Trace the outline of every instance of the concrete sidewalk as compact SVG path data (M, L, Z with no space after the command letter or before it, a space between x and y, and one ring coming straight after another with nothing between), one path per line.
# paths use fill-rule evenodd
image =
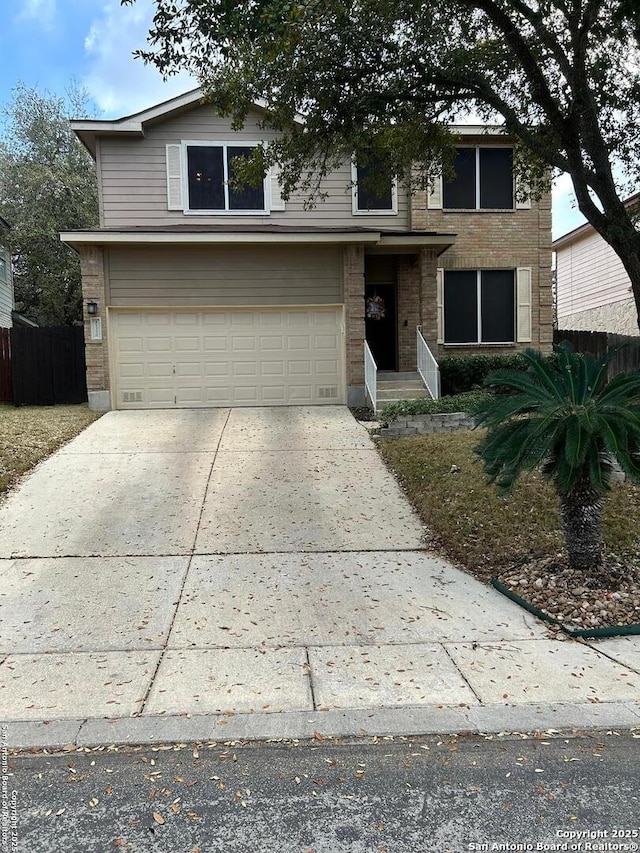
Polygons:
M499 594L424 551L424 531L366 433L343 407L110 412L34 471L0 507L0 720L7 725L8 745L16 747L257 738L285 738L606 727L640 727L640 637L585 644L550 637L544 625Z

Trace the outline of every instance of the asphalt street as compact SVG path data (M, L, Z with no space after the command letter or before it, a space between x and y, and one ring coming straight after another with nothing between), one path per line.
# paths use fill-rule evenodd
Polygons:
M87 853L112 851L174 853L334 853L368 851L383 853L458 853L483 850L640 850L640 737L637 733L608 731L567 735L551 731L532 738L510 735L330 742L244 744L237 742L151 747L72 749L56 754L9 754L2 804L14 813L16 837L3 835L3 852L20 853Z

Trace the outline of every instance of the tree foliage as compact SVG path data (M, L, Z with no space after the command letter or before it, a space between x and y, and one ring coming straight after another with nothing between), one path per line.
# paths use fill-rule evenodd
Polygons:
M490 388L508 388L511 394L493 396L480 403L475 415L478 426L487 428L487 433L476 449L490 478L507 493L523 471L539 468L544 476L553 481L560 497L562 520L570 562L574 567L589 570L599 565L602 549L602 496L610 487L613 459L618 462L631 481L640 483L640 373L622 374L607 382L610 354L597 359L591 354L577 354L566 341L557 348L557 359L551 360L531 350L522 354L528 366L527 371L499 370L488 376L484 383Z
M7 238L13 259L16 308L42 325L69 324L82 317L81 278L77 254L60 242L60 231L96 226L98 222L97 187L94 162L79 143L69 125L68 117L86 114L87 95L73 87L65 99L20 84L14 90L12 99L5 109L5 126L0 141L0 213L12 226Z
M633 0L326 0L154 0L156 7L149 48L138 53L167 75L186 69L198 78L212 104L241 124L254 101L265 105L265 124L282 132L282 139L268 152L267 159L285 161L285 188L301 187L313 196L315 176L322 175L340 158L355 152L360 160L370 159L387 171L406 174L410 164L417 164L424 183L452 159L452 139L447 126L466 111L488 122L498 120L518 141L518 167L540 188L546 169L570 174L580 210L620 257L632 281L634 296L640 310L640 236L622 199L640 185L640 4Z

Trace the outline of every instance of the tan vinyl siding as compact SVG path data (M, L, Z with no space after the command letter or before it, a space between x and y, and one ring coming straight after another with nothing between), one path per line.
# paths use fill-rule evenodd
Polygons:
M556 256L557 282L557 309L559 321L570 315L628 300L632 291L630 281L621 261L612 248L596 233L590 233L558 249Z
M121 139L104 136L100 142L100 178L102 223L109 228L183 224L217 224L234 225L251 223L262 224L310 225L338 227L368 227L407 230L409 226L408 195L400 186L398 193L398 215L356 216L352 215L351 172L349 162L323 180L321 191L328 196L312 210L304 210L303 197L298 195L289 200L284 211L274 211L269 215L197 215L167 210L166 159L166 145L186 140L206 142L253 141L273 139L275 135L257 127L257 115L249 118L243 131L232 131L229 120L216 117L210 107L198 107L179 116L146 127L144 139Z
M335 247L201 247L113 248L108 251L107 265L110 304L114 306L140 306L289 305L338 304L342 302L342 251Z

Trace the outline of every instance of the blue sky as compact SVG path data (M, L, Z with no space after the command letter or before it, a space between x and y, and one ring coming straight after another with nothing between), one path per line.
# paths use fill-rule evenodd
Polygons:
M154 8L151 0L138 0L133 7L121 7L119 0L2 0L3 24L0 30L0 109L10 98L13 87L19 82L61 96L72 80L88 90L102 118L114 118L133 113L195 87L197 83L184 74L164 82L158 72L132 57L132 51L144 46ZM564 175L554 186L553 223L554 238L561 235L585 221L575 208L569 179Z

